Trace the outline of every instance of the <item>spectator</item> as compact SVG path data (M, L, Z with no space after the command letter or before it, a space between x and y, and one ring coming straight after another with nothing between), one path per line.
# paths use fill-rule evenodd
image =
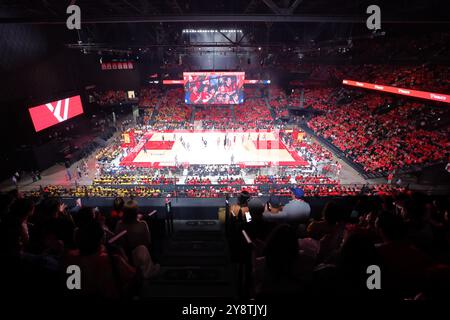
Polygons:
M230 207L230 211L231 217L239 221L244 221L245 215L249 210L248 206L248 202L250 199L250 195L248 191L242 191L239 195L237 200L237 204L235 204Z
M39 252L48 251L49 253L60 254L64 248L74 248L74 240L73 238L75 225L71 216L67 211L67 206L58 199L56 198L47 198L39 204L39 205L36 209L36 213L32 221L35 225L29 236L35 238L33 245L37 247L31 249Z
M276 227L269 236L264 250L265 262L263 277L260 284L257 287L257 292L261 298L267 297L279 299L295 296L301 293L305 289L301 285L301 277L298 273L299 253L298 243L294 229L288 225L283 224Z
M78 229L77 235L77 243L79 250L69 255L66 260L66 265L77 265L83 271L81 275L81 288L80 293L83 297L94 298L103 298L114 299L129 296L135 274L135 269L128 264L125 258L117 254L109 253L102 244L104 233L103 229L97 221L91 221Z
M266 211L264 217L270 221L280 221L296 223L305 223L309 218L311 210L310 205L302 199L304 197L304 193L303 189L296 187L290 189L292 200L283 207L282 211L278 212L270 212Z
M406 227L401 217L389 212L381 213L376 222L377 228L383 242L377 248L378 255L380 255L383 273L383 282L386 293L393 297L404 298L414 295L423 286L425 270L429 265L429 258L423 253L409 243L406 237Z
M21 252L29 242L30 238L28 230L28 218L32 216L35 208L31 199L18 199L11 205L10 211L2 221L2 230L1 232L2 236L0 241L2 246L7 250L11 250L14 252Z
M123 246L126 252L130 255L133 250L138 246L142 245L150 249L151 240L150 233L148 226L146 222L138 220L138 206L137 202L133 200L130 200L125 203L123 211L123 218L117 224L116 229L116 233L119 233L125 230L128 231L124 238Z
M322 212L323 220L315 221L311 222L308 226L307 231L307 235L312 238L316 240L320 240L324 236L332 232L340 218L340 210L335 202L329 201L331 202L327 202Z
M248 203L249 213L251 217L251 221L243 227L252 240L256 241L257 240L261 241L265 241L267 237L271 230L271 224L264 219L263 215L265 207L261 200L257 198L252 198Z
M108 227L112 230L115 230L118 222L123 216L123 211L125 203L124 199L121 197L116 197L113 202L113 208L111 212L110 219L108 219L107 223Z
M336 256L335 260L320 264L316 268L314 272L314 287L313 285L314 294L329 299L338 300L342 299L345 301L352 299L372 299L376 297L376 290L371 291L367 289L367 267L371 265L380 265L380 261L373 243L367 235L358 231L350 233L345 240Z
M337 267L342 280L342 294L350 298L356 298L360 299L363 297L367 299L374 298L374 294L378 290L367 290L367 267L373 265L380 266L380 260L374 245L369 236L364 233L358 232L352 232L347 236L337 257Z

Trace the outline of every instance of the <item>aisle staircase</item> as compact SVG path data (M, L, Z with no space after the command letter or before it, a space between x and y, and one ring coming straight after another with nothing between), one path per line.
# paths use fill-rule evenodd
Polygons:
M269 110L273 120L274 122L276 119L276 114L274 110L270 105L269 100L270 99L266 96L265 98L264 96L264 100L266 105Z
M231 118L232 122L232 123L236 123L235 109L233 105L230 106L231 110L232 120Z
M150 120L150 123L153 124L159 112L159 108L161 104L162 101L166 99L166 97L167 93L165 92L161 100L158 100L158 101L155 106L155 108L153 112L152 116Z
M300 104L300 108L303 109L304 107L304 88L302 88L301 91Z
M236 267L231 263L223 226L218 220L174 220L174 233L165 238L159 262L161 266L160 275L156 278L147 281L143 289L142 298L155 300L166 298L235 298L237 294L236 281Z

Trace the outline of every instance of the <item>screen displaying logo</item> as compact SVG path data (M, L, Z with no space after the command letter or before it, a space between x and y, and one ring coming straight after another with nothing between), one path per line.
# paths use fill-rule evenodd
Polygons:
M80 95L75 96L51 102L41 105L29 108L29 113L30 113L35 130L37 132L67 120L83 113L83 108Z

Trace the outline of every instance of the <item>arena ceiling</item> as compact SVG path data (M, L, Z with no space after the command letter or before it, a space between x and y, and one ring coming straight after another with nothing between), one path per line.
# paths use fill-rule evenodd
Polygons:
M2 0L0 4L1 11L6 11L10 13L9 17L20 18L37 18L43 21L53 19L65 13L66 7L70 4L78 4L83 10L83 14L88 18L135 17L158 16L163 20L163 16L214 15L244 15L248 17L254 15L286 16L291 15L313 14L331 17L339 15L362 15L367 7L372 4L378 4L392 18L419 18L423 20L436 20L446 17L446 12L439 11L446 5L446 1L436 0L423 1L419 0L398 1L338 0L331 1L327 0L229 0L223 1L195 0L161 0L157 1L149 0L69 0L65 1L57 0Z
M314 43L332 40L344 40L371 35L365 26L367 6L373 4L372 0L231 0L224 1L195 0L91 0L0 0L0 43L4 49L0 56L0 68L13 68L15 59L20 59L22 55L30 57L35 52L41 56L57 48L66 47L79 50L84 53L107 52L120 55L140 50L151 51L155 48L171 48L173 52L185 52L198 46L209 48L225 47L243 51L263 49L270 52L279 49L307 47ZM417 29L437 28L448 29L448 0L411 0L393 1L383 0L375 2L382 8L382 26L390 31L397 28L403 32L417 32ZM238 28L243 30L242 37L231 38L226 36L220 41L198 44L187 41L181 31L186 28ZM69 31L64 27L67 18L66 9L69 4L79 5L82 11L82 29L78 31Z

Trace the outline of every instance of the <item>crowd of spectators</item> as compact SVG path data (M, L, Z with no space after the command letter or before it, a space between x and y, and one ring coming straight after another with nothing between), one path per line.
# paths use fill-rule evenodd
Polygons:
M58 185L48 185L37 190L27 191L24 194L31 197L39 197L43 195L55 197L100 197L154 197L177 196L184 197L190 194L198 194L204 197L211 197L213 198L229 196L236 196L243 190L247 190L253 195L266 195L289 196L291 187L297 185L303 187L306 197L319 196L317 197L332 196L380 195L391 195L403 190L404 188L391 185L380 184L370 185L355 185L357 184L346 185L340 184L333 180L325 178L321 181L303 180L299 180L296 185L292 183L284 184L270 184L270 188L266 188L263 184L248 184L239 182L244 182L242 178L220 178L223 179L228 179L231 183L218 183L214 185L210 185L210 183L199 184L188 184L176 185L176 190L172 184L126 185L90 185L73 187Z
M187 172L191 176L200 176L198 177L207 176L237 176L241 174L241 169L239 165L190 165Z
M154 185L158 185L173 184L180 180L177 178L171 178L164 176L159 176L137 175L117 174L115 175L102 175L98 177L93 180L93 185Z
M119 138L112 140L111 144L98 150L96 154L96 160L99 162L110 162L117 158L122 152L122 150L120 146L120 140Z
M155 111L155 108L151 107L146 107L142 109L142 123L144 124L149 124Z
M291 180L291 176L277 176L261 175L257 175L254 180L254 184L289 184Z
M312 140L310 136L304 135L302 139L298 140L293 139L292 134L288 133L284 131L280 131L280 136L285 145L293 148L300 154L309 162L329 162L333 160L333 156L331 152L323 147L318 143ZM299 131L299 134L304 134L303 131Z
M304 88L304 108L312 108L316 110L328 110L332 105L334 101L330 101L334 88Z
M319 215L306 204L302 214L294 220L290 217L291 211L287 211L278 198L272 197L266 205L257 197L241 194L237 204L229 212L247 213L252 219L245 219L243 214L232 215L228 225L230 245L238 260L244 261L248 271L248 280L244 286L249 297L282 300L295 297L301 301L319 298L347 301L364 300L371 301L434 300L445 301L449 298L450 282L450 228L448 199L431 197L416 193L402 192L392 195L365 197L355 197L353 202L346 203L338 199L327 202ZM367 290L368 267L375 265L381 269L381 290ZM301 204L308 201L294 192L291 202Z
M281 118L285 118L289 116L289 113L287 108L289 104L287 96L285 92L282 88L279 87L274 85L269 90L269 100L268 98L269 106L271 107L275 114L275 119L277 120Z
M330 141L350 159L362 165L366 172L386 174L385 173L402 168L432 163L448 158L449 142L448 137L449 129L444 127L434 130L427 128L427 122L436 123L438 116L447 117L449 112L438 106L428 107L435 110L434 117L422 118L418 126L413 120L413 115L418 113L417 109L422 110L422 104L414 102L400 102L396 105L390 105L385 112L377 112L383 103L382 98L373 94L367 94L360 98L356 97L349 102L336 107L330 106L325 114L314 117L308 122L308 126L319 135Z
M202 129L210 129L223 130L234 126L231 110L229 106L225 106L221 107L217 106L204 106L202 107L197 107L195 111L194 122L201 122Z
M157 106L161 100L163 96L163 93L158 89L160 88L152 87L142 87L139 92L139 107L144 108Z
M122 90L107 90L107 91L99 93L93 93L93 97L94 97L96 103L103 106L104 105L117 105L121 103L124 103L129 101L127 94L127 92ZM132 99L132 101L137 101L136 99Z
M316 175L318 176L305 176L297 175L295 178L296 183L299 184L314 184L335 185L339 185L339 181L337 180L331 179L330 177L326 176Z
M122 298L129 299L139 295L144 280L154 277L159 271L159 265L152 260L152 239L149 225L150 221L140 214L138 205L134 200L114 199L113 210L104 211L84 206L79 201L74 208L68 208L58 197L48 197L36 199L27 198L17 193L3 194L0 220L0 240L2 263L2 288L7 291L10 297L29 297L35 299L44 296L59 299L64 296L73 298L80 297L79 292L64 290L67 267L75 265L80 267L83 272L81 287L83 288L81 297L88 299L95 298L117 299ZM123 235L115 238L116 234Z
M179 98L170 91L167 94L166 100L162 101L158 109L158 113L155 120L159 122L167 123L176 122L181 123L179 122L184 122L189 121L191 116L192 108L187 106L181 102L180 98Z
M186 185L209 185L211 184L211 180L209 178L195 177L186 177L185 182Z
M225 177L219 177L217 180L217 184L220 185L244 185L245 183L244 179L242 178L237 178L229 177L231 178Z
M346 299L351 298L410 299L421 300L448 299L450 285L448 278L450 271L450 226L447 199L426 196L383 185L347 188L348 195L353 195L350 202L335 198L324 206L321 214L308 204L308 196L321 196L326 189L331 196L338 196L336 187L306 186L296 190L292 201L286 203L279 196L292 196L292 188L270 189L271 197L267 203L259 199L261 193L257 186L232 187L183 186L173 196L202 197L223 197L228 194L236 196L247 195L243 201L239 201L237 213L231 222L236 231L246 231L246 241L253 242L251 258L251 280L247 288L250 295L258 298L317 297ZM2 265L2 284L12 296L33 296L45 286L55 297L61 294L60 276L67 265L83 265L83 270L90 275L83 280L83 294L90 298L130 298L138 295L143 279L150 279L159 273L160 266L152 260L153 242L150 230L151 221L141 214L136 201L116 198L110 207L100 210L84 206L79 202L70 209L57 197L65 195L56 188L46 188L42 194L1 194L0 237ZM382 271L382 291L366 289L368 265L378 265ZM148 188L135 188L133 192L124 192L123 197L152 197ZM290 218L292 202L309 209L295 219ZM82 198L84 193L98 192L101 188L80 187L77 196ZM243 237L242 233L227 232L229 237ZM251 219L245 219L238 212L247 212ZM115 278L115 268L120 269L119 278ZM122 230L127 232L113 240ZM240 250L231 245L233 257L233 250Z
M244 104L234 106L234 110L236 122L237 125L243 128L250 129L268 129L273 128L273 118L264 100L265 99L258 98L254 99L246 99Z

